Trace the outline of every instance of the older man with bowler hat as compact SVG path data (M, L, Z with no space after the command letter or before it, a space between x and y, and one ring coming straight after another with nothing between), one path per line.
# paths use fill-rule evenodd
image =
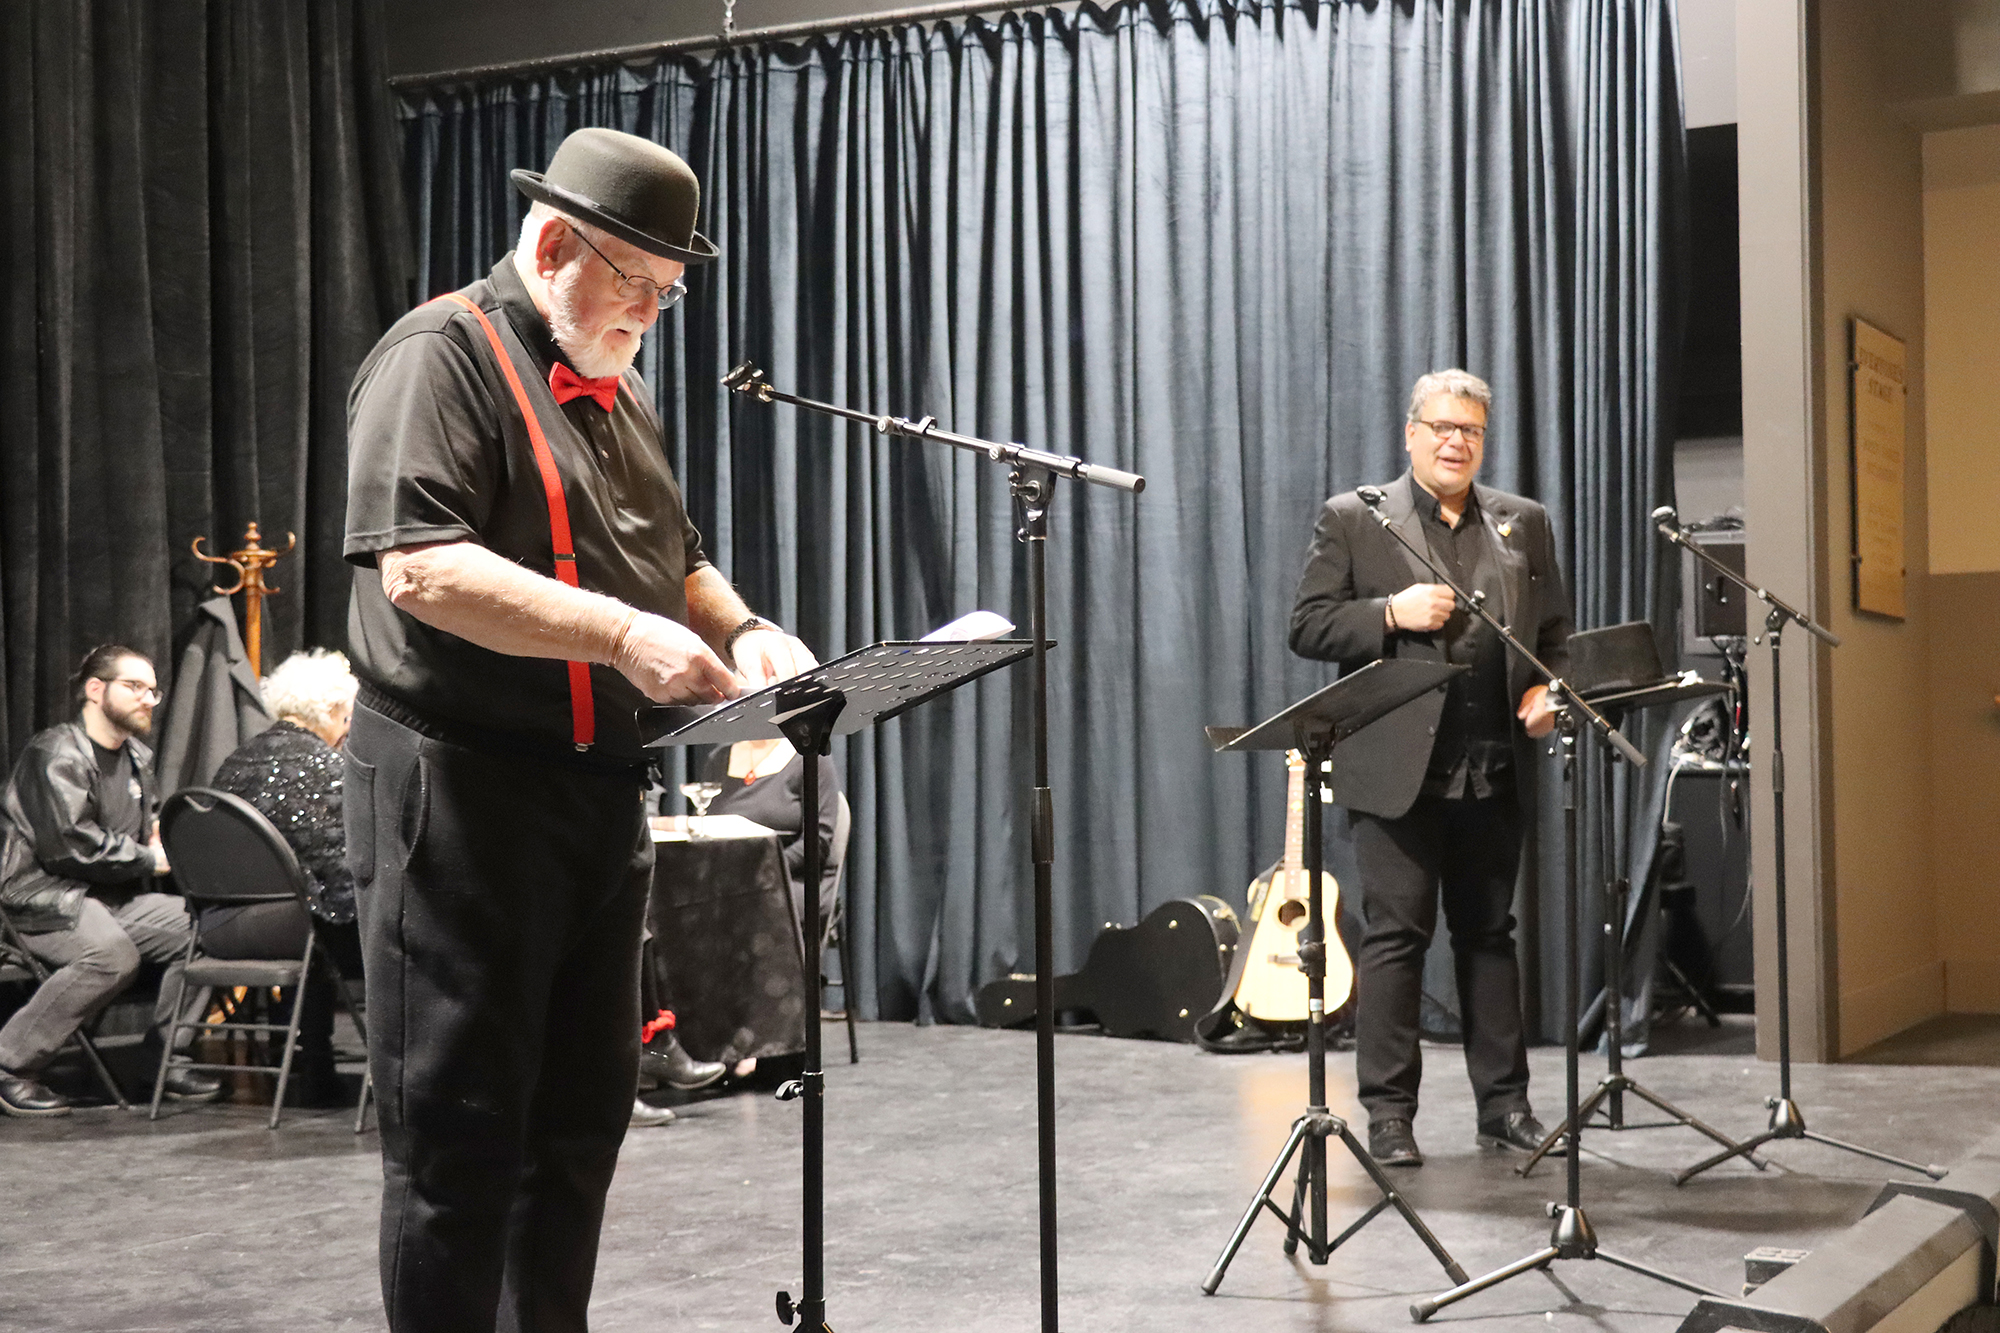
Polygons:
M372 1072L380 1097L384 1174L380 1259L388 1324L399 1333L584 1330L604 1202L631 1108L639 1056L638 945L652 857L637 711L647 702L718 702L813 664L805 646L751 612L705 556L664 456L661 422L633 360L648 329L683 293L683 270L717 257L695 226L699 186L685 162L657 144L606 129L582 129L562 141L545 173L511 173L531 204L517 246L482 279L401 318L362 364L350 398L350 495L344 551L354 568L349 655L360 684L347 751L345 814L367 966Z

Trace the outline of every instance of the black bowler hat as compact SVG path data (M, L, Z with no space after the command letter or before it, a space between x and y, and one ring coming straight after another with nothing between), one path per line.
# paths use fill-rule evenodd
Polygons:
M678 155L650 140L604 128L586 128L570 134L558 147L545 174L518 169L509 173L514 186L528 197L592 224L648 253L690 264L703 264L718 257L719 249L694 229L701 191L692 169Z

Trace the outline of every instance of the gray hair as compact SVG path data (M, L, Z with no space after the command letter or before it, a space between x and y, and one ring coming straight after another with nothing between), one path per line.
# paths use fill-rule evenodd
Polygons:
M1411 422L1419 421L1425 404L1432 396L1445 395L1475 403L1490 414L1493 396L1490 386L1483 380L1462 369L1453 368L1424 374L1416 383L1412 391L1407 420Z
M532 255L544 226L549 220L560 221L578 234L595 243L601 244L607 235L601 229L584 222L542 201L534 201L525 215L515 249L526 255Z
M352 705L359 685L344 654L336 650L314 649L293 654L268 674L260 684L266 708L277 718L297 722L311 729L327 725L338 708Z

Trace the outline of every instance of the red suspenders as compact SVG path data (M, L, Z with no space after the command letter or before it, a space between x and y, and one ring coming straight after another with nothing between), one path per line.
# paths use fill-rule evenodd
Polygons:
M483 328L523 416L546 495L556 576L571 588L580 588L566 502L559 473L545 436L515 366L492 322L476 304L456 291L437 299L452 300L471 312ZM567 662L575 748L580 751L589 749L594 741L594 708L588 664L578 661Z

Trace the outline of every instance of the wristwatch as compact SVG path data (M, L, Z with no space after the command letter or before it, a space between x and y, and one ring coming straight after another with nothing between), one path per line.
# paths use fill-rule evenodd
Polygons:
M759 616L752 615L733 628L725 638L722 649L722 656L727 660L733 660L733 649L738 639L747 633L761 629L778 630L780 626Z

